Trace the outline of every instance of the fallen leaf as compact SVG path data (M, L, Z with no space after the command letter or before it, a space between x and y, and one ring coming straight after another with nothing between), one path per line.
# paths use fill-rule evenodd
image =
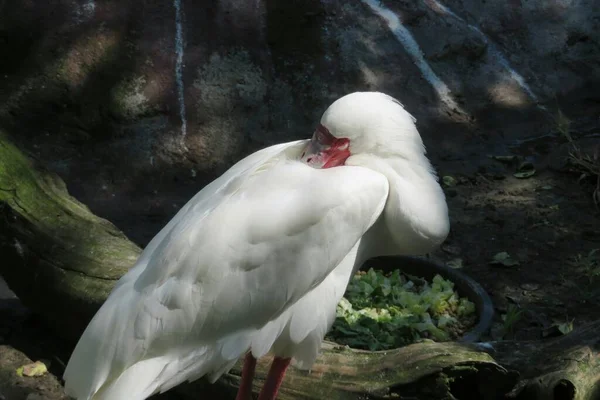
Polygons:
M512 259L510 255L506 252L500 252L495 255L490 263L490 264L495 265L499 265L507 267L511 267L516 266L520 264L518 260L516 260Z
M28 376L26 377L42 376L48 372L46 365L40 361L36 361L36 362L29 364L24 365L18 368L17 368L16 372L18 376Z
M455 178L451 176L447 175L445 176L443 176L442 180L444 185L448 187L451 187L456 186L457 182Z
M568 322L562 323L557 325L558 330L564 335L565 335L569 333L573 330L573 322L571 321L572 322Z
M519 179L525 179L535 175L536 171L537 170L533 169L531 170L523 171L514 173L513 176Z
M513 176L519 179L523 179L528 178L534 175L535 175L536 171L534 165L530 162L522 162L517 169L517 172L513 174Z
M448 261L446 264L448 266L455 269L460 269L464 267L462 258L455 258L453 259Z

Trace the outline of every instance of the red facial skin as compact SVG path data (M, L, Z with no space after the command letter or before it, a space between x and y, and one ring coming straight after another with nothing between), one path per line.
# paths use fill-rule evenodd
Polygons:
M319 124L311 140L302 155L301 160L314 167L319 168L329 168L344 165L345 161L351 154L349 148L350 141L346 138L335 138L324 125Z

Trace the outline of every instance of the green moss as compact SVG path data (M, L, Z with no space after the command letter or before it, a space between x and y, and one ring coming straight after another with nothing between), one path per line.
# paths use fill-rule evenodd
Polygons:
M68 269L102 279L117 279L137 260L140 249L131 242L111 223L92 214L87 207L69 195L63 182L56 176L46 172L38 172L26 157L0 133L0 202L6 203L17 217L23 220L23 225L29 231L27 239L36 241L36 247L44 251L47 258L59 260Z

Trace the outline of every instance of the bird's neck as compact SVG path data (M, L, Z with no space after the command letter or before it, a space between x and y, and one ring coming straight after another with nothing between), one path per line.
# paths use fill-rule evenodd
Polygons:
M354 159L353 164L363 166L378 171L387 177L390 186L387 203L379 219L363 238L359 257L366 258L383 255L422 255L431 251L445 240L449 231L449 223L448 212L445 196L427 158L423 157L409 160L402 158L384 158L364 156L360 159Z

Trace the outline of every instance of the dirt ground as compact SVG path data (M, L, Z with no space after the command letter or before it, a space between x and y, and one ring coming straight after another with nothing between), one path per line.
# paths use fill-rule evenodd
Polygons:
M600 318L600 212L592 197L598 178L566 162L569 146L564 132L569 133L582 150L593 158L595 148L600 149L600 131L598 120L600 106L596 103L585 108L572 106L578 116L568 123L558 117L549 130L521 136L532 139L482 144L480 148L459 160L436 154L432 157L443 180L451 213L452 231L444 246L431 257L451 263L479 281L493 298L497 313L495 324L486 340L516 339L521 340L535 339L567 333L571 329ZM0 400L42 399L57 400L66 398L58 380L68 359L69 346L56 337L37 317L22 306L6 287L0 285ZM37 378L17 377L14 371L31 360L44 360L50 367L50 374ZM504 252L509 253L503 262L492 263L495 255ZM535 168L533 176L517 178L514 173L530 171ZM135 228L119 226L131 236L135 236ZM167 394L156 398L177 399L177 394ZM141 242L147 233L137 232Z

